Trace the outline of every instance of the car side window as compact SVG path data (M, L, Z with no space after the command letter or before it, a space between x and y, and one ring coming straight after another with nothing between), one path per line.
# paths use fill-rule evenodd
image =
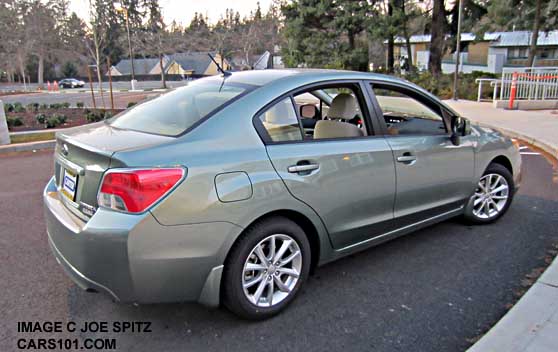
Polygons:
M330 139L343 138L356 138L363 137L368 135L362 108L363 104L362 99L362 95L358 86L354 84L344 84L336 85L335 84L312 89L298 93L293 97L301 118L301 123L303 127L306 140Z
M274 142L297 141L302 140L302 134L297 115L291 100L289 96L274 105L258 116L269 137Z
M448 133L441 112L437 109L427 105L415 97L412 92L406 92L403 88L377 85L373 85L372 88L376 99L382 111L387 128L388 134L393 135L444 135Z

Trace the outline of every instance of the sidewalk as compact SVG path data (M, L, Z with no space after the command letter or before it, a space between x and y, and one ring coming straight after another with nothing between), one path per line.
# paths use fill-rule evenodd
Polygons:
M550 110L528 111L494 109L491 102L478 102L462 100L456 101L446 99L445 103L464 116L472 121L488 127L493 127L498 129L510 136L522 139L542 149L552 155L558 157L558 111Z
M556 258L539 279L510 311L486 334L474 345L467 352L555 352L558 347L558 258Z
M556 351L558 344L558 258L556 258L537 281L508 313L475 344L467 351L471 352L547 352ZM508 135L522 139L540 148L558 159L558 114L553 114L553 110L535 111L524 111L496 109L492 107L492 103L481 103L463 100L459 101L447 100L445 102L465 117L484 126L496 128Z

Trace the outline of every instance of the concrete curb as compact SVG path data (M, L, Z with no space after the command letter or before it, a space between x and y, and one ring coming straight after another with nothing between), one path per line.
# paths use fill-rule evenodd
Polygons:
M476 343L467 351L472 352L497 352L504 351L508 352L531 351L544 352L556 351L556 331L558 331L558 256L545 271L537 281L499 322L495 325ZM558 159L558 146L539 140L532 136L519 132L484 123L474 122L480 126L495 129L510 137L520 139L541 149Z
M54 140L50 140L48 141L41 141L25 143L21 143L8 145L0 146L0 154L6 153L17 152L28 151L39 150L50 149L54 148L56 141Z
M55 133L66 129L68 128L56 128L52 129L35 130L27 131L22 131L10 132L10 136L21 136L34 135L46 133Z
M469 348L467 352L518 352L522 351L551 352L556 351L558 324L558 258L555 258L551 264L537 281L501 320L487 332L479 341Z

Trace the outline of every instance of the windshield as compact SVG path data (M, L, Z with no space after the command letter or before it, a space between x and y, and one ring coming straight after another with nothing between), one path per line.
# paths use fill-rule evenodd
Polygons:
M185 87L179 88L152 100L147 101L125 111L108 122L113 127L169 136L176 136L182 133L199 121L234 99L248 92L253 87L245 84L229 83L213 79L203 79L191 83Z

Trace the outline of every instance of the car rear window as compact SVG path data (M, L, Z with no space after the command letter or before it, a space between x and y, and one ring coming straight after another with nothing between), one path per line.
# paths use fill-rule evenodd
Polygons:
M118 115L109 122L113 127L169 136L176 136L181 134L199 121L208 116L229 102L253 89L252 86L213 79L202 79L191 83L187 86L179 88L154 99L142 103Z

